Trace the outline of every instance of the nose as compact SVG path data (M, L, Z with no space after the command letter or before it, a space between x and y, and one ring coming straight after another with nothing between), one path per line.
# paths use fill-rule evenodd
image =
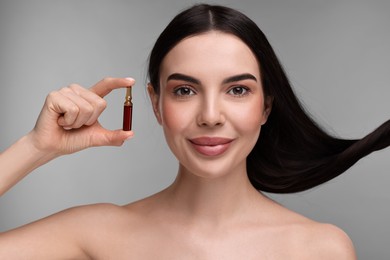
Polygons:
M219 100L217 96L206 96L199 105L199 110L197 120L197 124L200 126L207 127L211 127L220 126L224 125L226 119L225 118L223 106L222 102Z

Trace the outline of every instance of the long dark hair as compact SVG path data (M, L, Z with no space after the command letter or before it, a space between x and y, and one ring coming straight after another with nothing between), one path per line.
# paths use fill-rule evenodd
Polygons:
M156 93L160 92L159 77L161 62L166 55L178 42L187 37L215 30L235 35L247 44L259 61L265 95L273 97L272 111L266 124L262 126L261 135L247 159L247 171L249 179L255 188L264 191L279 193L288 193L297 192L309 189L325 182L341 174L363 157L374 151L388 147L390 143L390 119L370 134L360 140L346 140L333 137L328 134L317 125L304 110L294 93L287 77L271 46L263 33L253 21L243 14L231 8L202 4L193 6L177 15L169 24L156 41L151 53L149 63L149 79Z

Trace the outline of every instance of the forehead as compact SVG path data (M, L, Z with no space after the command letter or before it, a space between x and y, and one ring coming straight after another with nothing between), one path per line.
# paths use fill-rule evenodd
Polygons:
M216 31L211 31L206 33L186 38L179 42L166 56L163 60L161 68L161 77L163 77L178 72L190 75L196 75L200 77L221 76L228 76L232 74L245 73L251 73L260 79L260 70L258 62L255 56L248 46L240 39L234 35Z

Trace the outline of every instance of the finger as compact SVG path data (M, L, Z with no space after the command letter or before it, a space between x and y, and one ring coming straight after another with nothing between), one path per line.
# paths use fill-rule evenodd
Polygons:
M46 101L46 105L48 109L48 111L50 111L54 112L54 114L50 113L54 116L60 126L65 126L73 124L77 117L79 112L79 108L78 107L72 100L65 96L59 91L54 91L49 94Z
M107 135L107 143L104 145L117 146L121 146L125 141L130 139L133 138L134 134L132 131L114 130L116 131L108 131L106 137Z
M89 89L96 94L101 97L105 96L113 90L115 89L122 88L130 86L132 86L135 84L135 80L131 78L112 78L108 77L100 81L92 87Z
M82 98L86 100L90 105L92 108L92 113L89 118L89 119L84 122L84 125L91 125L95 123L102 112L103 112L107 105L106 101L102 98L93 92L80 86L76 84L73 84L69 86L70 89Z
M108 130L104 128L103 128L99 125L100 129L99 134L95 134L91 136L92 140L92 145L95 146L120 146L127 140L131 139L134 135L133 131L124 131L120 129L116 130Z
M63 127L70 128L79 128L84 125L89 121L94 112L94 108L87 100L82 97L78 95L69 88L65 88L63 89L59 92L70 100L77 106L78 112L75 118L73 118L73 121L66 121L67 113L64 114L64 122L59 121L59 123L64 123Z

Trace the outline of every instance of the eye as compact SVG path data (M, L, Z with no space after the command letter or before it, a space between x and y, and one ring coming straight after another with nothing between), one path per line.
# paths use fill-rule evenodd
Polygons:
M238 97L246 95L249 93L249 89L247 87L241 86L236 86L232 88L228 91L228 94L235 96L239 96Z
M177 96L181 97L186 96L191 96L195 94L195 93L192 89L188 87L183 86L181 87L175 88L173 91L173 93Z

